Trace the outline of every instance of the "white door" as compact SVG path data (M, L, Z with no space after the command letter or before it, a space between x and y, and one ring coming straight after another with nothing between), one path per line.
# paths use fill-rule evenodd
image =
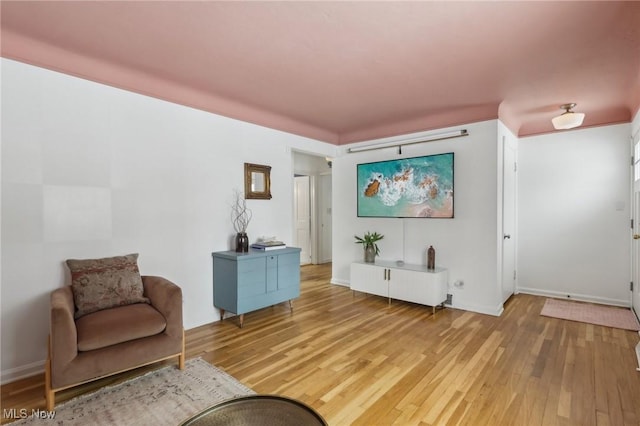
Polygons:
M504 303L515 291L516 273L516 231L515 227L516 223L516 148L513 142L511 143L503 136L503 205L502 234L502 299Z
M294 179L294 205L295 237L294 246L301 248L300 259L300 264L307 264L311 262L311 231L310 186L310 180L309 176L296 176Z

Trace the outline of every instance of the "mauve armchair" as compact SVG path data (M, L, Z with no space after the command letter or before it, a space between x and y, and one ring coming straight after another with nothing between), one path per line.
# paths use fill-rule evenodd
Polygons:
M55 403L55 393L94 380L146 365L177 357L179 369L184 369L185 353L182 307L182 292L180 287L164 278L153 276L141 276L144 296L150 303L135 303L98 310L78 317L71 285L54 290L51 295L49 351L45 372L45 393L47 410L53 410Z

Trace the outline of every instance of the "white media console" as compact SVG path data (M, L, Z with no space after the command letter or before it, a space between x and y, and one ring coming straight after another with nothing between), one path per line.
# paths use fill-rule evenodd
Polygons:
M355 262L351 264L350 275L350 286L352 290L368 293L388 298L390 304L392 299L396 299L431 306L434 314L436 306L443 305L447 298L448 270L440 267L430 270L424 265L408 264L401 264L391 261L376 261L375 263Z

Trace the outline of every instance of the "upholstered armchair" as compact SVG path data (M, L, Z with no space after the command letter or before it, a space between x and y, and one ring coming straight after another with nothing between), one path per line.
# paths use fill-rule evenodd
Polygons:
M93 260L68 260L67 264L71 271L72 285L54 290L51 295L49 354L46 365L45 382L46 408L52 411L55 405L55 393L97 379L149 364L177 357L179 369L184 369L185 356L182 311L182 291L178 286L164 278L152 276L140 276L137 267L137 254Z

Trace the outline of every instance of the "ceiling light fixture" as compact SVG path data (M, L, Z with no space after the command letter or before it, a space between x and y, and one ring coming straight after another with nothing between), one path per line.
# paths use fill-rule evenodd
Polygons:
M325 157L325 160L329 168L332 168L332 165L333 159L334 158L326 156L328 157Z
M558 116L553 118L552 121L553 125L556 130L560 130L571 129L582 125L585 115L584 113L578 113L571 111L576 105L576 103L566 103L568 104L561 105L560 108L565 110L565 112Z
M466 129L459 130L445 133L436 134L420 137L410 139L398 140L373 144L350 148L348 148L347 153L352 153L393 147L397 147L400 155L402 152L402 147L405 146L420 143L429 142L448 139L467 136L469 135Z

